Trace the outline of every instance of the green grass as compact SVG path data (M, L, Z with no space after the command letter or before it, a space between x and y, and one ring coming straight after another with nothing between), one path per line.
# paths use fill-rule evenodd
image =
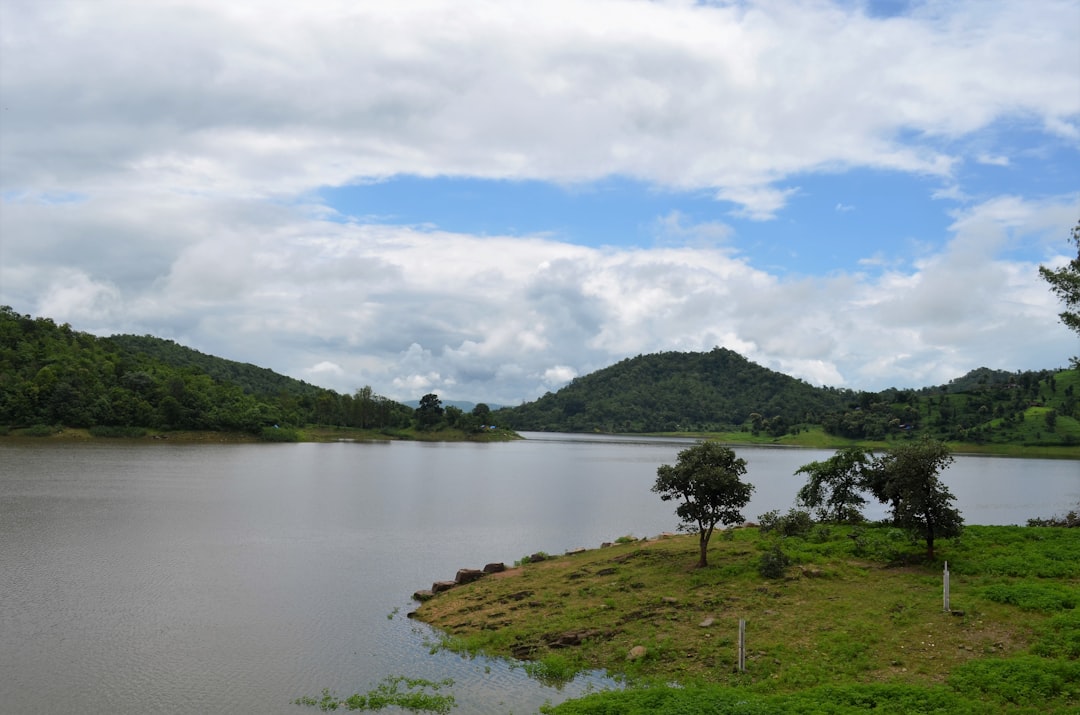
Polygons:
M679 683L679 687L633 688L623 695L600 694L551 709L556 713L866 712L1073 712L1080 704L1079 682L1080 622L1075 607L1080 591L1080 529L969 526L961 539L939 543L937 562L925 563L922 547L897 530L881 526L817 526L799 538L760 533L758 529L739 529L712 539L709 568L696 569L696 535L629 543L547 559L443 593L419 607L417 615L446 633L442 646L459 652L525 659L538 679L565 680L572 671L601 669L633 685ZM792 562L779 578L763 578L758 567L776 549ZM747 619L747 672L736 672L738 619ZM952 614L942 609L942 562L950 565ZM645 657L629 661L630 648L644 646Z

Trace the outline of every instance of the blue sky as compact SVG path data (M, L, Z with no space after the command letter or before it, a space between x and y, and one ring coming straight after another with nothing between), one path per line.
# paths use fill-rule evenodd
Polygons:
M1073 0L911 2L856 0L614 0L405 1L390 3L183 0L145 3L9 0L0 9L0 303L97 333L150 333L347 392L362 386L403 401L434 391L445 398L507 404L530 400L577 377L640 353L728 347L767 367L819 384L871 390L939 384L981 366L1012 370L1065 366L1080 343L1058 320L1059 307L1037 270L1071 258L1068 233L1080 217L1080 66L1075 37L1080 8Z

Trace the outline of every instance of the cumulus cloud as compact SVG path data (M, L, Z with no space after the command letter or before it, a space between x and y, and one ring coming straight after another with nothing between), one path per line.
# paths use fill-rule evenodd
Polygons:
M1012 255L1015 247L1037 245L1049 263L1062 251L1061 228L1076 221L1077 196L968 196L956 168L980 162L1012 167L998 148L969 153L960 138L1003 122L1029 124L1063 142L1076 142L1080 100L1075 73L1075 3L1046 0L1034 12L1024 3L917 4L906 16L870 17L859 2L700 3L626 0L378 3L190 0L156 3L8 0L1 9L0 300L96 332L150 333L345 391L364 385L403 401L433 391L447 397L514 405L627 356L662 350L733 349L762 364L817 383L870 389L945 381L981 364L1010 369L1041 368L1075 353L1075 338L1056 323L1057 308L1030 261ZM481 235L346 216L317 199L319 189L404 176L541 180L565 185L624 176L670 192L696 191L726 202L724 220L695 221L680 211L658 212L652 248L587 248L544 235ZM960 202L942 250L927 251L915 262L883 258L873 245L859 272L784 278L757 267L738 250L737 219L765 222L781 216L808 175L856 168L933 177L941 199Z

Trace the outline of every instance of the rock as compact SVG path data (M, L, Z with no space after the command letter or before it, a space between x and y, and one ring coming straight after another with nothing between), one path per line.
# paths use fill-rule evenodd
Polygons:
M455 581L439 581L433 583L431 590L434 594L437 594L451 589L458 585Z
M596 572L596 576L607 576L616 574L616 569L612 567L608 567L600 570Z
M601 548L609 548L613 546L613 542L603 542L600 547Z
M645 657L647 653L646 647L638 645L631 648L627 656L627 661L635 661Z
M707 628L713 625L715 621L712 616L708 616L700 623L698 627Z
M570 549L565 552L566 555L570 555L584 553L587 551L584 547L578 547L576 548Z
M661 599L663 604L673 605L678 603L678 599L668 596L666 596Z
M427 589L417 590L413 595L413 599L417 601L423 602L429 600L434 597L435 593L431 590Z
M504 563L499 562L497 563L489 563L483 567L483 572L488 574L504 572L508 569Z
M458 585L464 585L475 581L486 575L484 571L477 569L459 569L456 574L455 581Z
M538 552L529 556L529 562L532 563L544 561L548 559L548 555L542 552Z

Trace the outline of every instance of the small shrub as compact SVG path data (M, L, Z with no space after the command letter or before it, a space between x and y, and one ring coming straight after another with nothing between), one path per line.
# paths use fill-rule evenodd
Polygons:
M779 544L776 543L760 557L758 572L763 578L774 579L783 578L787 567L791 564L791 560L782 550Z
M813 526L813 519L808 511L791 508L787 514L781 516L779 510L774 510L761 515L758 518L761 533L766 534L774 531L783 536L804 536L808 534Z
M1080 613L1072 611L1056 615L1044 623L1038 631L1039 637L1031 650L1034 654L1047 658L1064 658L1072 660L1080 659Z
M17 436L38 437L48 437L58 432L59 428L50 425L38 424L30 427L19 429L14 432Z
M295 442L299 441L299 434L297 430L289 428L271 427L263 427L259 435L260 440L268 442Z
M1080 681L1080 663L1075 662L1049 660L1032 656L1021 656L1014 658L998 660L984 659L970 661L956 668L949 678L949 684L957 691L968 696L990 696L1000 701L1019 705L1044 706L1047 701L1067 694L1067 687Z
M625 535L619 537L615 539L615 543L622 544L633 543L637 541L635 537L631 535Z
M1014 605L1024 610L1035 611L1047 611L1070 610L1075 608L1077 604L1077 594L1071 590L1051 584L1031 583L1018 583L1014 584L997 584L989 586L983 589L983 595L988 599L995 602Z

